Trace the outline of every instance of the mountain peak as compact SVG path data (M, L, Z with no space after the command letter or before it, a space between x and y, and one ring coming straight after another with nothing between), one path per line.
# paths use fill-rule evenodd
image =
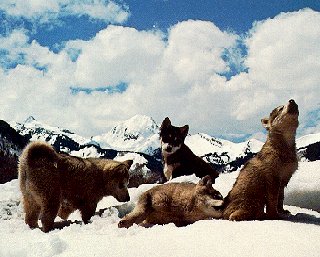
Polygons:
M36 120L33 116L29 116L24 122L25 123L30 123Z
M127 120L123 121L118 125L115 127L126 127L128 130L133 131L143 131L147 129L152 131L153 132L156 130L158 130L158 125L151 117L144 115L137 114L139 115L136 115Z
M110 146L116 149L124 150L128 150L140 152L148 153L154 149L158 148L159 138L158 139L159 128L157 124L151 117L144 115L136 115L128 119L120 122L115 126L108 132L99 136L93 137L97 142L103 146Z

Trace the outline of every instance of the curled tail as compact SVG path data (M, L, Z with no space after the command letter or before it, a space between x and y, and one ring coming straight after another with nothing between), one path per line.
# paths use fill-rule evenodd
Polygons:
M29 144L27 146L23 151L19 161L20 166L23 165L27 165L28 167L32 167L43 166L43 164L48 165L53 165L58 161L59 157L59 156L52 146L45 142L39 142L41 141L37 142L32 142Z
M29 143L23 151L19 159L18 169L20 188L23 194L26 194L27 190L26 185L28 179L30 175L35 174L39 171L47 170L55 166L59 158L59 156L53 148L48 144L44 142L33 142Z

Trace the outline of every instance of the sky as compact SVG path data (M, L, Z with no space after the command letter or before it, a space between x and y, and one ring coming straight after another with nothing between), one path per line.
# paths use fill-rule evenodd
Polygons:
M168 115L175 126L189 124L191 133L200 132L237 141L250 137L260 138L263 129L259 121L277 106L285 103L293 97L300 106L300 118L299 135L320 132L320 72L320 1L285 1L203 0L199 1L161 0L142 1L132 0L115 1L101 0L10 0L0 1L0 119L21 122L31 115L48 124L67 128L81 135L90 136L105 133L118 122L139 114L151 116L159 123Z

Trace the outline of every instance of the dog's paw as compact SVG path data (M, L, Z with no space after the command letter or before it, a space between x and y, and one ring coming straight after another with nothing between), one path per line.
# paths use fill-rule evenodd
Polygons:
M131 222L127 220L123 219L121 220L120 220L118 224L118 228L128 228L133 225L132 222Z

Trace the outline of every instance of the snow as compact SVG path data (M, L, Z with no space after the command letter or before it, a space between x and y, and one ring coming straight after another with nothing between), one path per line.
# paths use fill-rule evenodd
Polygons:
M317 142L320 142L320 133L315 133L317 134L309 134L301 137L296 140L296 144L297 148L301 148Z
M91 141L81 136L64 129L57 127L53 127L35 119L34 117L30 116L23 122L25 123L10 122L10 125L17 130L23 135L30 133L32 134L32 138L29 140L33 141L40 140L45 142L49 135L51 139L48 142L51 144L53 144L58 136L62 135L66 136L70 138L81 145L87 144Z
M101 145L101 147L105 148L109 146L113 149L147 153L148 154L152 154L154 149L159 148L159 134L158 136L159 127L152 118L144 115L136 115L131 118L120 123L108 132L104 134L93 137L93 139Z
M199 133L194 135L188 135L185 140L185 144L198 156L203 156L209 153L217 153L219 156L223 153L227 153L230 158L230 161L235 159L240 156L243 156L247 149L254 153L259 152L263 145L261 141L254 139L247 141L239 143L234 143L230 141L216 138L206 134Z
M72 151L71 150L70 155L74 156L83 157L81 158L93 157L97 158L101 157L101 154L99 154L96 148L92 146L91 147L87 147L79 150L77 151Z
M38 229L32 230L24 223L22 209L19 203L20 193L17 179L0 186L0 257L37 257L60 256L65 257L86 256L120 256L161 256L190 257L223 256L284 257L319 256L320 248L320 207L319 197L320 191L320 161L314 162L300 162L299 168L290 181L286 193L286 207L294 215L287 220L230 222L223 220L207 220L199 221L186 227L178 228L171 224L161 226L157 225L151 228L145 228L135 225L128 229L118 229L117 224L120 219L117 213L130 210L141 193L155 185L142 185L137 188L130 188L131 201L127 204L121 204L111 197L104 198L98 205L98 209L104 209L101 216L94 216L91 223L86 225L75 223L61 229L57 229L45 234ZM227 174L223 174L218 178L214 187L224 195L230 190L239 172L234 172ZM176 178L175 181L192 181L196 183L199 179L194 176ZM79 211L71 215L71 220L80 220ZM299 194L300 198L294 199ZM295 200L294 204L290 196Z

